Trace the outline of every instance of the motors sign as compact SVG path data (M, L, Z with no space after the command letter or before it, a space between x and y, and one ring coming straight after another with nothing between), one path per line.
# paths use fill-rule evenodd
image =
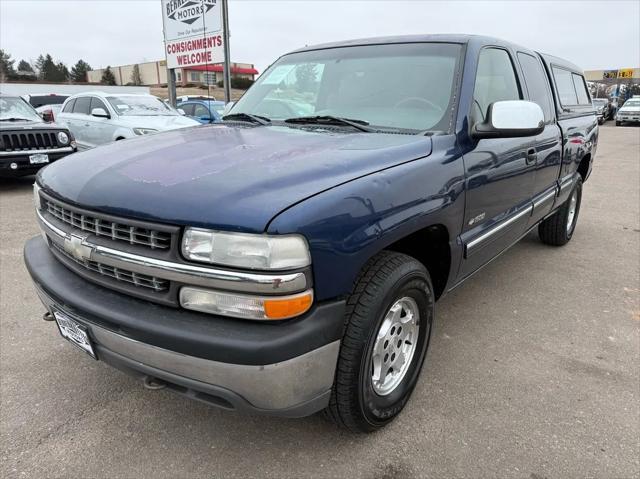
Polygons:
M165 50L168 68L177 68L223 62L224 57L222 27L221 0L161 0L162 7L165 44Z

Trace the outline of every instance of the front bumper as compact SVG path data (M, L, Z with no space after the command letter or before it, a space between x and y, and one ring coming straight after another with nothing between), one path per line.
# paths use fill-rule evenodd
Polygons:
M344 302L339 301L317 305L301 318L274 324L224 318L158 305L118 293L86 281L66 268L54 257L41 237L30 239L25 246L25 262L43 302L49 311L60 310L87 327L99 359L139 377L159 379L166 387L183 394L222 408L293 417L307 416L328 405L338 355L343 324Z
M616 121L625 122L640 122L640 111L639 113L627 114L622 114L618 113L616 117Z
M37 150L22 152L0 152L0 176L9 177L18 176L22 176L36 173L37 171L51 163L71 154L77 151L72 147L65 147L52 150ZM40 164L31 164L29 156L33 154L44 154L49 155L49 162ZM16 165L15 169L11 167L12 163Z

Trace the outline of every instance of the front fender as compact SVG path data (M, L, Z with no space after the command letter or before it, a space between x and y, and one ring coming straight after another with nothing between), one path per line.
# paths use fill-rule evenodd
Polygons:
M132 128L120 126L120 127L116 128L112 136L112 141L117 141L115 140L119 138L123 138L125 139L137 137L139 135L135 135Z
M428 156L362 177L314 196L283 211L267 225L267 232L276 234L297 233L305 236L310 244L316 299L320 301L347 295L351 290L355 278L368 259L395 242L423 228L436 224L444 225L449 232L453 268L457 268L460 254L456 239L461 230L464 211L464 172L462 158L455 147L453 135L434 137L433 153Z

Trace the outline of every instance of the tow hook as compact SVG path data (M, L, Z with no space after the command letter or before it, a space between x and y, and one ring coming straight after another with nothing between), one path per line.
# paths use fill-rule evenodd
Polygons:
M159 390L164 388L168 385L165 382L157 378L149 376L145 376L143 380L143 383L144 387L150 390Z
M53 315L49 312L47 312L43 315L42 319L45 321L54 321L55 319Z

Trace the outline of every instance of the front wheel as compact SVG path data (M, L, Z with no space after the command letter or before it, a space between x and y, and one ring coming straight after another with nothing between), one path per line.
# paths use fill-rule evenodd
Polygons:
M404 408L417 382L428 347L434 315L434 292L428 272L422 264L413 258L399 253L383 251L368 262L359 276L347 301L346 322L330 403L326 411L327 416L339 425L355 432L372 432L391 422Z
M620 121L616 121L615 124L617 126L621 126L622 124L622 122Z
M581 205L582 185L582 178L579 176L568 199L554 214L543 221L539 224L538 229L539 236L542 242L550 245L559 246L565 245L570 241L575 230Z

